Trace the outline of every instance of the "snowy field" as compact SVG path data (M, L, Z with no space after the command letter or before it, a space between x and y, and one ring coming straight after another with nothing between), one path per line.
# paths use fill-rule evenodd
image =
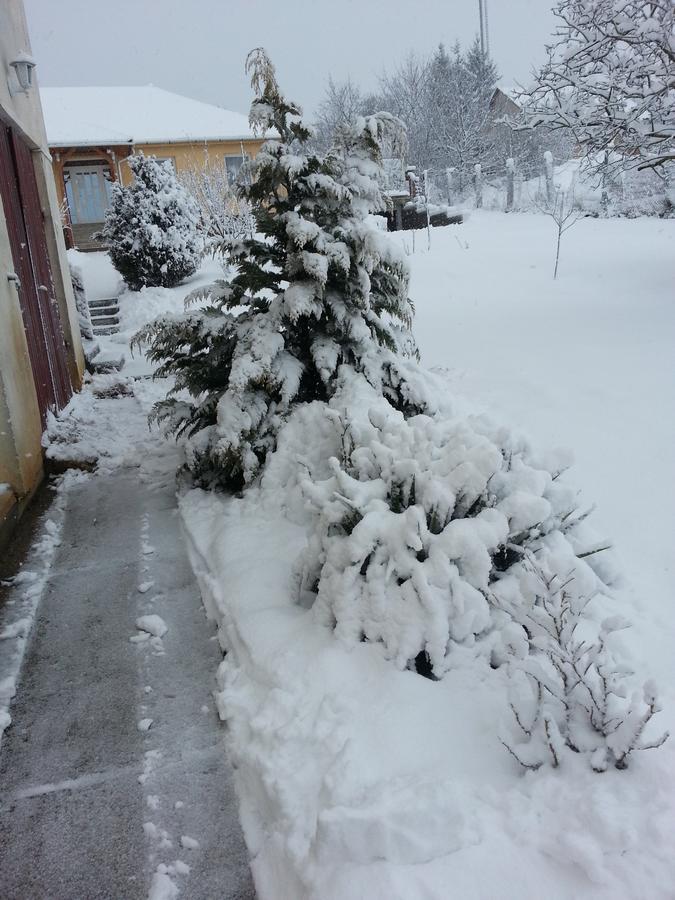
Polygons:
M371 645L343 646L312 612L297 606L296 562L308 539L306 512L290 499L297 456L319 457L332 451L320 427L305 448L286 441L260 491L241 501L193 490L180 498L188 545L209 614L218 622L226 656L218 672L217 703L228 726L230 751L236 765L242 819L261 900L447 900L541 900L672 898L675 872L670 836L675 832L675 741L632 758L629 770L593 774L585 760L566 757L563 767L524 773L499 742L500 724L508 713L504 667L492 671L485 659L466 652L440 683L397 670ZM433 230L431 251L423 233L396 235L409 254L418 341L424 365L442 372L450 401L459 412L478 411L524 435L536 449L573 451L576 463L564 478L582 491L581 508L597 503L594 530L615 543L614 560L621 574L611 607L635 624L618 637L640 683L651 676L659 683L664 708L655 730L675 729L674 587L675 483L673 468L675 389L675 221L582 219L564 238L558 281L553 282L554 226L547 217L481 212L461 226ZM119 348L148 318L180 309L187 286L122 295L123 331L111 339ZM83 258L88 295L111 295L110 269L102 255ZM189 290L219 274L211 261L188 283ZM126 371L142 377L147 363L136 356ZM156 396L159 387L142 382L135 393Z
M425 366L448 368L454 389L501 422L523 432L540 449L564 448L573 451L574 463L569 479L583 491L585 504L598 504L593 519L597 530L612 539L633 611L635 652L644 651L644 663L664 687L675 686L675 656L670 649L675 630L675 450L675 220L582 219L564 236L558 280L552 281L555 226L547 216L476 213L461 227L432 231L432 252L426 253L426 235L417 234L417 253L410 257L412 273L411 295L417 307L415 331Z
M294 458L333 452L318 428L310 448L286 442L259 494L241 503L193 490L181 501L194 567L228 653L219 672L221 714L229 722L231 751L237 766L243 821L262 900L321 900L447 898L561 898L672 898L675 873L670 837L675 827L674 744L636 756L627 772L592 773L583 760L567 759L561 769L523 773L499 742L499 724L507 712L505 673L468 654L439 684L393 668L372 645L342 646L316 617L295 605L295 563L309 536L303 511L288 501L294 485L283 482ZM578 461L565 480L582 488L582 506L598 501L595 530L614 539L623 585L616 590L611 612L624 614L636 626L619 638L641 681L654 676L661 687L665 709L658 727L675 729L675 677L672 542L675 535L672 451L675 435L675 380L672 363L675 332L675 222L656 220L582 220L566 236L558 282L553 282L554 227L547 217L479 213L461 227L433 231L431 253L419 231L410 258L417 336L425 365L446 371L449 398L460 408L487 410L493 419L525 434L537 448L572 448ZM411 234L395 237L412 251Z

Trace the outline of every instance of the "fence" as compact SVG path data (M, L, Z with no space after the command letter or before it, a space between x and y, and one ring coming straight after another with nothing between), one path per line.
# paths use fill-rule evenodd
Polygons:
M592 215L613 216L666 216L675 214L675 199L666 179L652 170L634 170L610 176L592 175L586 171L583 160L572 159L556 162L551 152L546 150L541 157L540 164L523 171L512 158L505 159L502 166L486 169L480 164L475 164L470 179L449 168L431 178L430 197L431 202L443 202L451 206L470 206L507 212L536 211L550 206L560 192L573 197L574 205Z

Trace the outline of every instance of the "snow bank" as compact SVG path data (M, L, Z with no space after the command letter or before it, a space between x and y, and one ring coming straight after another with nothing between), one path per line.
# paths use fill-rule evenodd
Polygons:
M228 724L229 746L236 766L243 821L259 897L279 900L446 897L451 883L453 894L464 897L540 898L543 883L553 898L667 897L675 872L666 840L675 822L674 796L656 788L666 777L673 749L634 762L629 774L613 770L597 776L582 758L566 757L561 769L524 773L500 743L497 727L508 709L509 667L491 668L493 641L477 640L455 648L443 680L433 681L394 667L378 643L338 640L331 624L314 608L303 608L299 577L317 522L302 484L304 473L334 475L328 460L339 453L339 433L318 403L299 409L286 427L259 488L250 488L243 500L192 490L180 500L191 556L209 615L217 621L225 658L219 670L218 709Z

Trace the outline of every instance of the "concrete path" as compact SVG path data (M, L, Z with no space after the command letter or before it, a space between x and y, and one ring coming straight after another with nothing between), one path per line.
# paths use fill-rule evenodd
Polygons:
M141 469L127 467L75 481L69 488L61 543L50 568L27 650L0 755L0 897L4 900L125 900L133 898L215 900L254 898L246 850L239 824L237 803L211 691L221 654L211 623L207 622L183 544L171 478L144 477ZM148 614L159 615L169 628L164 636L137 641L136 618ZM136 400L118 400L120 414ZM137 404L133 414L148 428Z

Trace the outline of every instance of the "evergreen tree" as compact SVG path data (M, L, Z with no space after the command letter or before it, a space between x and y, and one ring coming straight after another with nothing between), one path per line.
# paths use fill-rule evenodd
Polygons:
M198 206L177 179L170 165L141 154L129 157L128 162L135 180L129 187L113 184L111 201L100 236L107 244L112 262L131 290L138 290L147 286L173 287L197 270L201 257L203 242L199 229L200 215Z
M247 65L255 95L250 114L251 126L264 133L275 132L279 138L266 141L253 164L252 178L240 186L241 195L253 208L258 235L226 244L236 273L199 294L208 304L202 309L149 325L137 339L150 342L149 357L160 364L156 374L175 377L174 395L186 388L192 399L188 403L172 395L157 406L156 415L172 432L188 434L188 464L201 485L240 487L253 480L268 452L274 448L280 422L293 404L330 398L336 387L339 366L346 365L361 373L401 411L417 411L422 407L405 376L404 346L408 346L411 317L406 260L391 241L367 220L369 213L385 206L377 181L382 141L401 131L401 123L388 113L359 118L354 126L340 129L338 147L324 156L306 150L311 131L302 123L300 108L282 97L271 62L261 48L249 54Z

